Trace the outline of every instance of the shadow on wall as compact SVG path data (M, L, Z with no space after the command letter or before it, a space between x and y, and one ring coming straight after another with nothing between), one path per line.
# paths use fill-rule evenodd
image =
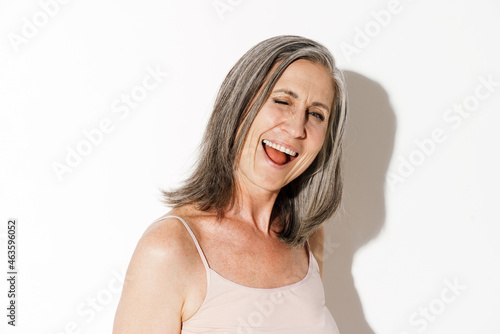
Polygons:
M377 236L384 224L386 215L385 210L384 185L388 167L393 151L396 128L396 119L385 90L377 83L355 72L345 71L349 101L349 114L344 151L344 181L343 210L325 225L326 229L324 275L326 302L336 321L341 334L375 334L365 319L362 305L356 289L352 271L353 257L359 249Z

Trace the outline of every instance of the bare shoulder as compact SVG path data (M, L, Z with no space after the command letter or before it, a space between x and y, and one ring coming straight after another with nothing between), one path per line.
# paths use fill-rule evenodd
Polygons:
M320 274L323 278L323 271L324 253L325 231L323 223L309 238L308 240L311 252L312 252L318 264L320 269Z
M325 229L323 223L322 225L318 227L316 231L312 234L310 236L308 240L310 245L311 249L315 255L322 255L324 246L325 234Z
M143 234L140 238L137 244L137 251L151 252L151 255L159 256L172 261L180 260L181 264L189 255L186 251L189 247L185 247L191 239L186 229L180 220L174 217L166 217L152 223L148 226Z
M197 251L188 232L179 219L172 217L167 217L150 224L138 241L128 267L122 293L115 317L113 333L118 334L143 332L152 333L180 333L181 322L194 312L187 301L194 299L191 297L204 293L198 288L204 286L198 282L203 278L203 272L200 273L199 265L196 261Z

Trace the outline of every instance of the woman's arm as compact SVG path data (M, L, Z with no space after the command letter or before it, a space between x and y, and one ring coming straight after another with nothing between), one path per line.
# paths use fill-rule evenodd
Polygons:
M317 262L318 262L320 273L321 278L323 279L323 264L324 248L325 232L324 227L322 224L319 229L313 234L309 237L309 244L312 252L315 257Z
M168 334L179 334L181 330L182 307L185 297L185 284L181 284L185 266L182 254L183 242L176 232L176 224L172 224L173 228L165 228L157 223L151 225L138 242L128 267L121 296L114 319L113 334L161 333Z

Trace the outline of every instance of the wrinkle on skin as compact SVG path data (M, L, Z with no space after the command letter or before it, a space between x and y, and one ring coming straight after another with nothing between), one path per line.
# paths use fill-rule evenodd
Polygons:
M323 146L328 125L329 113L318 105L332 106L334 95L333 79L329 70L322 65L303 59L299 59L288 66L274 87L270 95L256 116L249 130L240 156L236 173L237 188L238 192L237 196L240 210L237 214L242 220L254 222L262 232L269 233L269 221L276 198L280 190L303 173L312 163ZM277 168L268 161L262 143L263 139L275 140L284 142L295 147L299 154L294 160L281 168ZM297 99L284 92L275 92L278 90L286 90L295 93ZM278 103L274 100L279 100L289 105ZM321 122L318 115L322 115L324 118ZM255 102L256 96L251 103Z

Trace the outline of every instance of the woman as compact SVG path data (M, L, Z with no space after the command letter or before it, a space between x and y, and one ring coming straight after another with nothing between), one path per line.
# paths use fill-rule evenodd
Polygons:
M278 36L266 40L253 47L234 65L222 84L200 148L196 168L190 177L177 189L163 192L165 203L174 208L148 227L138 242L130 263L114 323L114 334L135 333L338 333L337 326L325 304L321 274L324 237L322 223L334 214L340 205L342 188L341 167L342 147L347 109L343 75L336 67L330 52L317 42L298 36Z

